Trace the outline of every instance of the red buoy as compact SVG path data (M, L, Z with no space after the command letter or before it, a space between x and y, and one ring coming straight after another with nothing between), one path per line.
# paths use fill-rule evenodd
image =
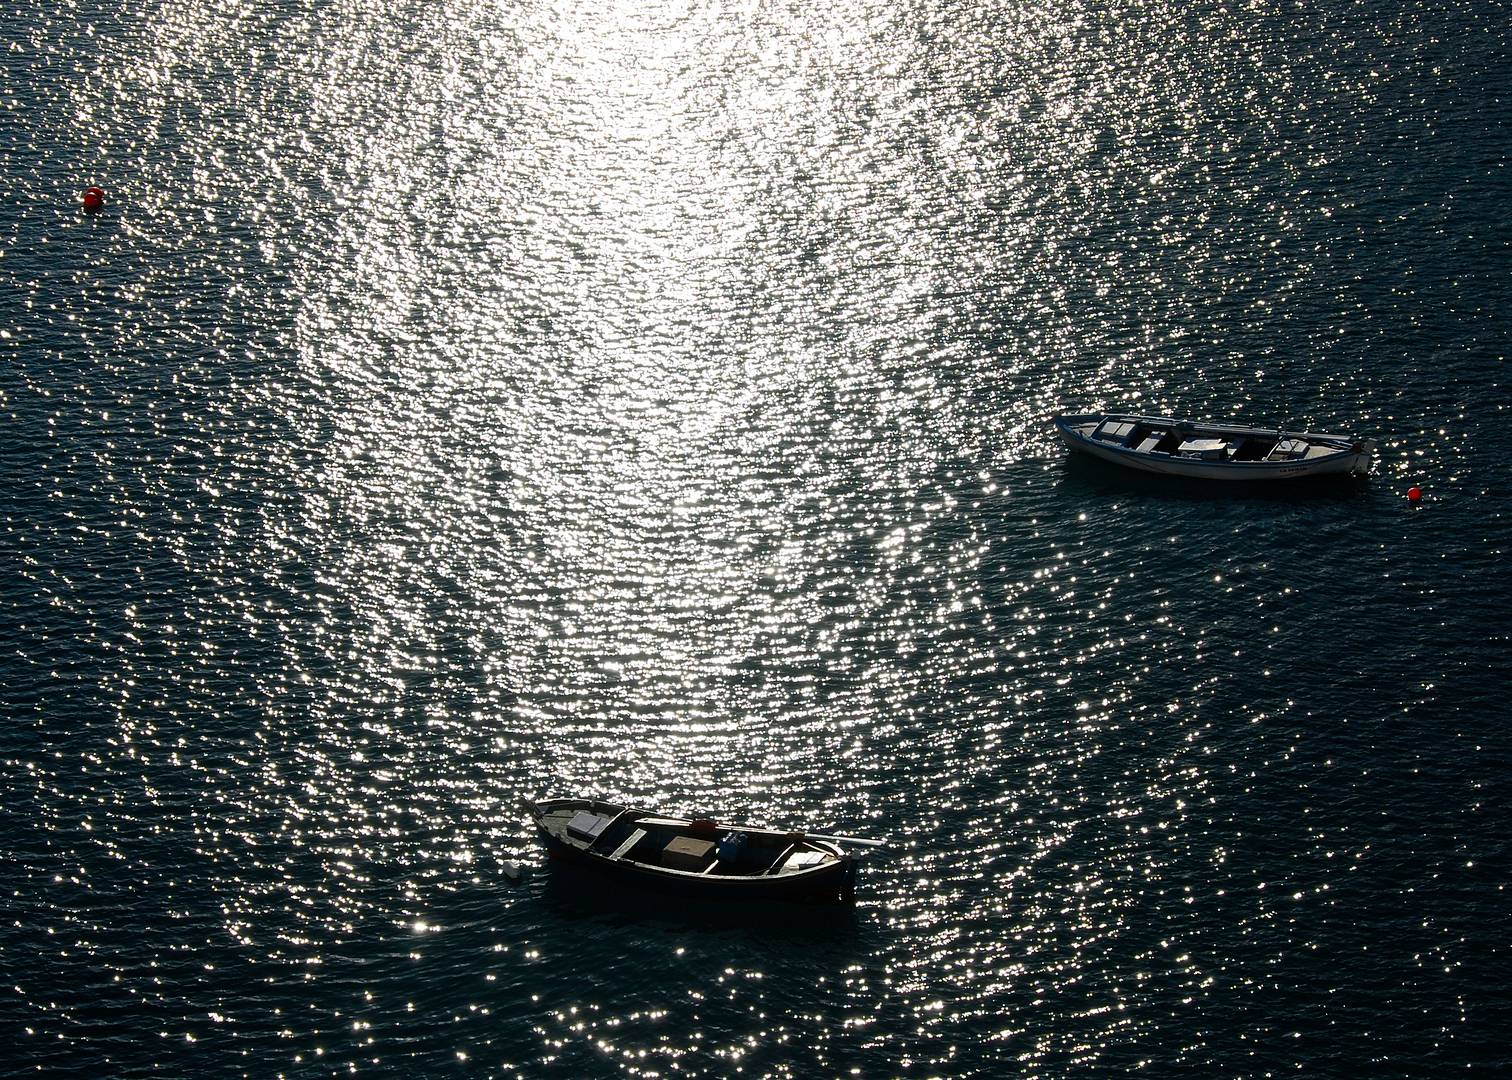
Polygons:
M1420 502L1422 497L1422 492L1419 486L1413 486L1408 489L1407 496L1410 502L1415 504Z
M102 189L96 186L91 186L84 191L82 200L84 209L88 212L98 212L104 206L104 193Z

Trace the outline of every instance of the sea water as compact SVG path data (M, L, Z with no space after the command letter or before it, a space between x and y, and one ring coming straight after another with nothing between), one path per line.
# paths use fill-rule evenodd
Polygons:
M1427 1076L1507 1069L1509 658L1509 25L1501 4L605 2L397 3L228 0L116 5L15 0L0 20L0 1030L6 1075L201 1076ZM855 907L729 918L548 871L519 799L573 792L698 816L887 839L863 867ZM1240 492L1173 487L1068 459L1047 425L1052 413L1118 408L1344 432L1380 443L1373 476L1321 490Z

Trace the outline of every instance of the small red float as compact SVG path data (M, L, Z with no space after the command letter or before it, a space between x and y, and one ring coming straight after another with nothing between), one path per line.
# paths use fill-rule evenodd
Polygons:
M84 191L82 200L84 209L88 212L96 212L103 208L104 202L104 193L102 189L96 186L91 186Z
M1410 502L1415 504L1420 502L1422 497L1422 492L1419 486L1413 486L1408 489L1407 496Z

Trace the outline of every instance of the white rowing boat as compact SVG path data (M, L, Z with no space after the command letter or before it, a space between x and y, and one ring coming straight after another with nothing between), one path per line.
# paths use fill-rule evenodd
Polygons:
M1053 423L1070 449L1145 472L1182 477L1230 481L1269 480L1292 480L1312 477L1366 475L1370 467L1376 443L1343 435L1291 431L1125 414L1101 413L1056 416Z

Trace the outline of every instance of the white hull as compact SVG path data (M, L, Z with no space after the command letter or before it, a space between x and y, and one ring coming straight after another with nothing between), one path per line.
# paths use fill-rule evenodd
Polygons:
M1056 416L1056 429L1070 449L1139 471L1169 476L1222 481L1270 481L1367 474L1370 469L1375 443L1332 434L1287 432L1271 429L1177 421L1171 418L1108 414Z

